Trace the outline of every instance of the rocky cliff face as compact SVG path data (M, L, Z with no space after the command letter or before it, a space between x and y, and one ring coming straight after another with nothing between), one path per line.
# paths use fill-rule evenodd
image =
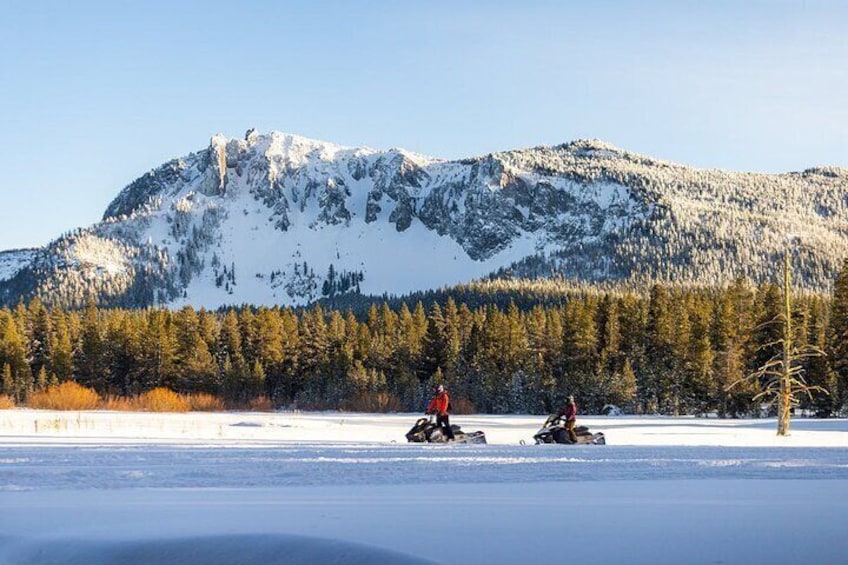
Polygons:
M562 276L590 281L618 280L641 284L659 281L686 284L716 284L742 275L757 280L772 278L774 262L790 233L801 237L798 262L803 287L826 289L848 248L848 171L824 167L780 176L695 169L629 153L598 141L579 141L558 146L509 151L456 161L435 159L397 149L348 148L281 133L259 134L251 129L242 140L215 135L206 149L167 163L132 182L109 205L100 223L61 237L43 249L31 251L11 269L0 270L0 300L7 303L38 296L50 304L79 305L91 299L106 305L191 304L210 307L236 303L301 304L335 292L400 293L469 281L484 276Z

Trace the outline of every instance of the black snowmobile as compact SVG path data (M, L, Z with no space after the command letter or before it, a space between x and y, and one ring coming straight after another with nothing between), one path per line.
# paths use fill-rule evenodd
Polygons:
M429 418L423 417L418 419L414 425L406 435L408 442L423 443L449 443L441 427L437 425L432 417ZM462 431L458 425L451 424L455 439L451 443L482 444L487 444L484 431L478 431L467 433Z
M605 445L605 435L601 432L591 433L587 426L575 426L574 430L577 437L576 443L571 441L565 425L565 419L556 414L552 414L547 419L541 428L534 436L536 444L548 443L569 444L582 444Z

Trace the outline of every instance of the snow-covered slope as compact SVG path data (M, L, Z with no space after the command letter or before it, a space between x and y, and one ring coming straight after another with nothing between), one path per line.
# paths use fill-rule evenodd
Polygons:
M18 249L0 252L0 281L7 281L13 278L24 268L32 262L37 253L37 249Z
M492 274L535 277L555 274L585 280L669 281L683 283L717 283L739 276L766 278L789 233L801 233L801 283L810 288L826 288L848 248L847 171L831 167L783 175L767 175L698 170L629 153L595 140L499 153L456 161L439 160L397 149L348 148L277 132L261 135L251 129L242 140L215 135L206 149L167 163L132 182L112 201L100 223L64 236L16 266L18 276L0 280L0 303L37 296L52 304L79 305L92 298L101 304L131 306L159 304L215 307L226 304L303 304L318 298L348 292L397 294L465 282Z

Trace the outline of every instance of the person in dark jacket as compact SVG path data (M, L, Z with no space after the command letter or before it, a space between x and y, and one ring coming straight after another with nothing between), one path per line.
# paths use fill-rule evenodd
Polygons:
M453 431L450 424L448 412L450 403L449 396L444 386L440 384L436 389L436 394L430 402L425 414L436 414L436 424L441 427L446 438L451 442L455 439Z
M576 424L576 417L578 408L573 396L574 395L569 395L565 406L560 410L558 415L562 418L564 418L566 423L566 429L570 440L573 444L577 442L577 436L574 429Z

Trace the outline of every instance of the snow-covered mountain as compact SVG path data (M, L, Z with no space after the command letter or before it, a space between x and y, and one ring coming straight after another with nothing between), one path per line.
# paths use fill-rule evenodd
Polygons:
M139 306L157 304L215 307L226 304L302 304L324 296L348 292L397 294L450 285L488 276L563 276L585 281L620 280L642 284L659 281L687 284L722 283L742 275L758 281L774 277L775 261L793 234L801 285L814 289L827 288L848 250L848 169L822 168L777 175L701 170L633 154L595 140L503 152L454 161L431 158L399 149L348 148L278 132L262 135L251 129L242 140L215 135L206 149L169 162L133 181L114 199L98 224L66 234L42 249L0 253L0 302L9 303L36 296L51 304L78 306L91 299L103 305Z

